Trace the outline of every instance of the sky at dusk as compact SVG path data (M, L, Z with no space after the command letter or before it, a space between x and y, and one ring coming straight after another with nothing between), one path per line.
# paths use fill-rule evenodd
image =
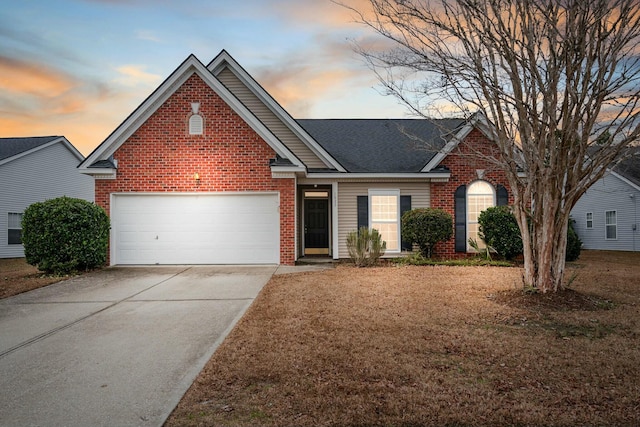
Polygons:
M388 118L405 117L407 112L394 98L381 95L381 89L374 74L353 50L354 41L366 47L382 43L373 33L354 21L352 12L327 0L23 0L4 2L0 12L0 137L64 135L86 156L112 132L189 54L193 53L206 65L224 48L295 118ZM349 4L365 8L367 0L349 0Z

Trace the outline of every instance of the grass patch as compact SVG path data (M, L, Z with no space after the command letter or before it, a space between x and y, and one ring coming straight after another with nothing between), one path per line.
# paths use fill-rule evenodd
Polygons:
M242 426L524 426L532 425L561 426L580 425L623 426L640 425L640 254L584 251L579 262L568 265L579 272L572 284L572 291L555 296L522 294L521 268L463 267L398 265L360 269L343 264L329 271L275 276L213 356L167 422L168 426L199 425Z

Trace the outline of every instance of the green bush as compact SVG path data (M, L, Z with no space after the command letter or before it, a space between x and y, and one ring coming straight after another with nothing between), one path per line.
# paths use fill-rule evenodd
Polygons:
M427 258L431 258L434 246L439 242L449 240L453 234L453 220L451 215L442 209L428 208L421 208L407 211L402 217L402 239L418 246L422 255Z
M386 248L386 242L382 241L380 233L375 229L370 229L366 227L362 227L357 231L351 231L347 236L347 245L349 256L356 266L361 267L371 266L376 264L380 257L384 255Z
M522 253L523 247L521 233L515 218L509 206L495 206L487 209L481 212L478 218L480 236L485 242L489 246L495 250L499 256L509 260Z
M567 233L567 245L565 257L565 261L574 261L578 259L580 255L581 251L582 242L579 238L573 227L574 220L570 219Z
M47 273L64 274L75 271L91 269L102 265L106 262L108 238L110 225L108 216L102 208L85 200L66 197L58 198L32 204L25 210L22 223L22 238L26 260L30 264Z

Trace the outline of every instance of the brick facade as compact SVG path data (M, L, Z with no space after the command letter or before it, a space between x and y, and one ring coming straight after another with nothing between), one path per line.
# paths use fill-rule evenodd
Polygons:
M188 193L209 192L238 192L277 191L280 195L280 263L292 265L295 259L295 180L291 178L279 179L272 178L269 160L275 158L275 153L267 143L204 82L195 73L161 105L113 155L118 163L116 180L95 180L95 201L110 213L110 193L135 192L173 192ZM188 129L192 101L200 103L199 113L204 119L204 131L202 135L190 135ZM200 178L198 182L193 178L196 172Z
M440 164L449 168L451 175L449 181L445 183L431 183L431 207L444 209L454 217L455 205L454 195L457 188L461 185L468 185L479 179L476 170L484 170L484 180L492 184L495 189L498 184L505 186L509 193L509 203L513 203L513 196L509 188L505 173L496 165L491 163L477 155L478 153L487 154L491 153L495 156L496 146L488 140L484 134L475 128ZM440 257L447 258L455 258L464 257L468 254L455 251L455 239L453 238L448 241L439 243L435 248L435 254Z

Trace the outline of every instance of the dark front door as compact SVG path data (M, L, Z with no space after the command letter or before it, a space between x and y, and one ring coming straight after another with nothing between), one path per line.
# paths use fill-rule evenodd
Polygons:
M305 250L305 255L320 254L329 254L329 249L328 204L328 199L304 199L304 210L305 214L304 223L305 236L304 234Z

